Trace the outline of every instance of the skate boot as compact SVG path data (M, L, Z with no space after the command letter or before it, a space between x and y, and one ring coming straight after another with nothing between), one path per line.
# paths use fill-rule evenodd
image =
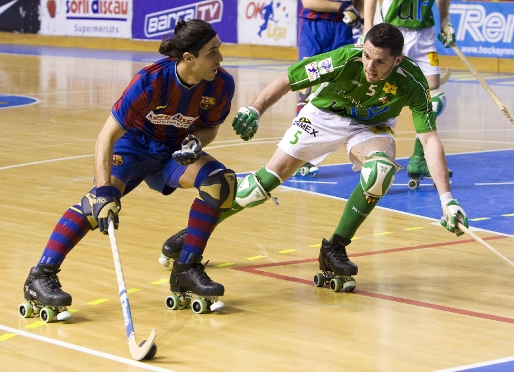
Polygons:
M335 292L342 290L347 293L354 290L356 286L355 280L352 276L358 274L358 267L349 260L345 247L352 242L337 235L334 235L333 242L331 243L323 238L319 256L319 267L322 272L314 275L314 285L317 287L322 287L326 284L330 285L331 290Z
M186 234L188 229L183 229L166 240L162 248L162 252L158 260L159 263L167 268L170 264L172 262L178 258L183 246L185 239Z
M319 168L313 164L308 162L294 172L293 176L297 176L306 177L310 176L313 177L317 176L319 172Z
M66 307L72 304L72 296L61 290L61 285L57 276L60 264L40 264L36 267L31 268L29 275L24 285L24 296L27 301L19 306L19 313L22 317L27 318L39 314L41 319L46 323L54 319L59 320L65 320L71 318L71 314Z
M407 168L408 176L410 179L407 186L411 189L416 189L419 185L421 180L425 178L431 178L431 177L426 161L424 157L419 155L413 155L409 160ZM452 170L448 169L448 175L450 179L453 174Z
M224 296L224 286L211 280L205 271L205 267L201 262L202 256L194 255L190 263L186 263L176 260L173 263L173 267L170 279L170 288L173 294L166 299L166 305L169 309L174 310L187 307L191 304L191 298L196 297L192 304L192 311L198 314L220 309L224 306L223 302L218 301L218 296Z

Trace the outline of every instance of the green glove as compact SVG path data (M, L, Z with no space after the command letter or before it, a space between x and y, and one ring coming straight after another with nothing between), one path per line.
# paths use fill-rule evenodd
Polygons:
M468 226L468 222L467 215L461 207L456 199L452 199L445 203L442 207L443 211L443 216L441 217L440 224L445 227L448 231L453 232L458 236L464 234L461 230L456 227L457 221L462 224L467 228Z
M438 35L438 40L447 48L451 47L451 46L455 41L456 39L455 34L455 30L452 24L451 23L441 24L441 31Z
M254 136L257 131L259 125L260 117L260 113L253 107L249 106L248 108L244 107L241 107L238 112L235 116L232 123L233 128L238 136L239 135L245 141L249 140Z

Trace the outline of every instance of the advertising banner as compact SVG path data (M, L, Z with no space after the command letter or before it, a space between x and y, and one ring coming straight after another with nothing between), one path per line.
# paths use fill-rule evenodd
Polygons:
M514 58L514 2L472 2L452 1L450 8L450 21L454 26L456 33L456 43L464 54L471 57ZM456 55L451 48L446 48L439 42L437 42L437 50L440 55ZM437 33L440 28L439 23L435 26ZM437 15L436 20L440 21Z
M175 1L159 0L133 0L134 11L132 31L133 39L154 39L161 40L166 34L173 33L177 22L180 20L201 19L212 24L213 27L218 34L222 42L233 43L237 43L237 0L205 0L196 2L180 0Z
M298 4L297 0L265 1L239 0L238 3L238 20L237 24L239 32L237 42L243 44L252 44L276 46L297 46L297 8Z
M40 14L41 26L40 33L47 35L59 35L93 37L126 38L132 38L131 28L132 20L132 4L133 0L40 0Z

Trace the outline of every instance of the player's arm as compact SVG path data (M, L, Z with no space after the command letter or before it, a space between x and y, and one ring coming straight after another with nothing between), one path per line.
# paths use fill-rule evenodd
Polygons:
M322 0L301 0L302 4L304 8L314 11L319 12L338 12L342 5L340 1ZM346 6L351 5L351 1L345 1Z
M205 147L213 141L216 137L218 132L219 126L209 127L201 125L194 130L192 134L199 140L203 148L204 147Z
M450 14L449 12L450 0L436 0L438 9L440 16L440 31L438 35L438 39L442 42L445 47L450 47L455 41L455 30L453 26L450 22Z
M364 0L363 13L364 11L364 34L365 34L373 27L374 23L374 16L375 16L377 0Z

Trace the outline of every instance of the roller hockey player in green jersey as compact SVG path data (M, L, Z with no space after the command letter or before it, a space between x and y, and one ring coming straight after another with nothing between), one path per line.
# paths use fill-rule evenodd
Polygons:
M403 107L407 106L411 109L414 128L424 148L427 163L439 194L443 212L440 223L448 230L459 235L463 234L456 226L457 221L467 226L467 216L451 193L444 149L437 134L429 87L422 71L411 59L403 56L403 34L394 26L384 22L373 27L367 34L363 46L350 45L300 61L289 67L288 72L267 85L250 106L241 108L234 118L232 125L237 134L244 140L250 140L257 130L261 115L287 93L322 84L321 87L293 121L268 164L238 182L237 194L231 210L222 213L220 221L248 207L256 207L271 198L270 192L293 174L298 167L307 162L318 163L331 153L344 146L355 171L361 170L359 182L349 198L339 222L329 240L323 238L319 258L322 280L341 277L349 281L342 287L348 291L356 287L352 275L358 274L357 266L349 260L346 249L357 230L388 190L399 167L395 161L396 146L394 138L396 119ZM164 256L171 257L182 248L181 237L183 231L171 237L163 246ZM333 289L342 289L336 284Z
M377 0L364 0L364 35L375 23L384 22L397 26L404 36L404 43L403 54L417 63L425 75L429 86L432 99L433 110L436 117L442 113L446 105L446 96L440 89L441 82L439 59L436 47L436 36L434 28L435 23L432 8L435 1L439 12L441 29L438 38L445 47L450 47L455 40L455 29L449 22L449 10L450 0L432 0L428 1L416 0L405 1L401 0L381 0L377 13ZM416 188L419 184L419 180L431 176L425 159L423 147L418 137L416 137L413 154L409 160L407 171L410 178L409 187ZM452 171L448 169L449 177L453 176Z

